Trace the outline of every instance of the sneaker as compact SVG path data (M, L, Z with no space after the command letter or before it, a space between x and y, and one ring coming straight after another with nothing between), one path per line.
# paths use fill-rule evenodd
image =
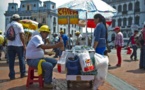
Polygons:
M133 58L130 57L130 60L133 61Z
M53 89L53 85L52 84L48 84L44 83L44 88L46 88Z
M10 77L10 80L14 80L15 78L16 77L12 77L11 79Z
M121 65L119 64L115 65L118 67L121 67Z

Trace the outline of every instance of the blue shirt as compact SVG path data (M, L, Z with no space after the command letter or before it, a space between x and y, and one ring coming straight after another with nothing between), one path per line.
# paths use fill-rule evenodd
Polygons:
M106 33L107 31L104 24L102 23L98 23L100 24L97 24L95 29L94 32L95 41L98 42L97 48L104 47L106 47Z
M62 34L61 36L63 40L64 46L65 48L68 40L68 36L66 34Z

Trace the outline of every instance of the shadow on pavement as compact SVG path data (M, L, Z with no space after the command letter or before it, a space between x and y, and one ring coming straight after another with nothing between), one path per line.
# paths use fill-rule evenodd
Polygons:
M138 74L145 73L145 70L137 69L135 70L128 70L127 72Z
M9 79L0 79L0 83L9 82L11 80Z
M111 66L107 68L110 69L116 69L120 67L115 66Z
M133 62L130 60L124 60L122 61L129 62Z
M1 62L3 63L0 63L0 67L8 67L9 65L9 64L5 62ZM15 66L19 65L19 62L15 62Z

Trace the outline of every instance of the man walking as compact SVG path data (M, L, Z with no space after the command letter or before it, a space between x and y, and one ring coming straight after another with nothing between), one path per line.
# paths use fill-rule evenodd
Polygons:
M131 45L133 49L133 52L131 56L130 57L131 60L136 60L135 61L137 60L137 45L135 41L135 39L138 33L138 30L135 30L134 33L130 38L127 45L128 46L131 41ZM133 58L134 56L134 59Z
M15 73L14 66L16 55L18 55L19 62L20 72L21 75L20 76L22 79L25 75L26 77L25 72L26 72L25 67L24 52L26 48L24 38L24 32L22 24L19 23L20 17L18 14L14 14L12 17L12 22L9 24L8 24L6 32L6 37L8 41L8 49L9 65L9 72L10 70L9 74L10 80L16 79L15 78ZM12 34L14 37L13 41L12 39L11 41L8 37L8 34ZM11 28L11 32L10 30Z

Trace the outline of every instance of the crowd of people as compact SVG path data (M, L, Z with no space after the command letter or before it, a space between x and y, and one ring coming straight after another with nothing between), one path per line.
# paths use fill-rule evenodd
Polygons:
M52 39L52 38L49 37L51 33L51 31L48 25L44 25L40 23L38 25L38 30L37 30L31 34L28 35L26 40L25 32L26 33L23 28L22 24L19 23L20 17L18 14L14 14L11 19L12 19L11 23L7 25L7 28L5 32L5 38L1 35L0 36L0 60L1 58L1 53L3 49L3 45L4 46L6 47L5 51L5 56L9 65L9 76L10 80L16 79L15 78L15 74L14 65L16 56L18 56L19 61L20 73L20 77L22 78L26 76L25 58L29 67L30 66L36 68L41 60L43 59L46 61L41 62L42 67L44 72L44 86L50 88L52 88L52 81L53 69L57 63L57 59L53 59L56 58L60 57L62 53L66 48L70 49L75 45L85 45L86 39L85 41L85 37L77 38L77 39L74 43L74 39L70 33L70 35L66 35L64 31L65 30L60 30L59 34L54 33L53 35L52 33L53 38L53 40L49 40ZM96 25L92 38L92 46L94 49L96 53L103 55L109 55L106 53L109 53L109 48L107 44L108 37L106 21L104 17L100 14L96 14L95 16L94 14L94 21ZM145 69L145 24L143 28L141 31L140 35L138 37L138 30L135 30L133 36L131 36L127 45L128 47L130 42L131 42L131 46L133 50L133 52L130 57L131 60L137 60L137 48L140 47L141 49L140 63L139 68L141 69ZM123 37L120 27L119 28L118 26L114 28L114 32L116 32L116 35L114 43L117 52L118 62L116 65L117 67L121 67L122 61L121 54L121 50L124 44ZM45 50L50 49L51 49L55 52L54 58L50 58L44 57L44 55L48 55L47 51ZM1 34L3 33L1 31L0 34ZM91 42L88 43L91 45Z

